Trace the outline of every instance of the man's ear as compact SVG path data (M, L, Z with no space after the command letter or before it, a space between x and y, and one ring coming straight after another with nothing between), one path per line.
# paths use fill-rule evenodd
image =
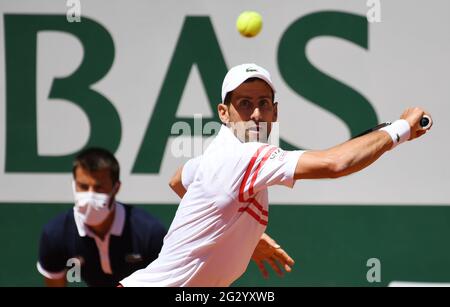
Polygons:
M121 187L121 182L119 181L117 181L114 186L113 189L113 196L116 196L118 193Z
M119 181L117 181L114 185L112 192L111 190L110 198L108 206L108 209L112 210L111 209L112 205L114 204L116 199L116 195L117 195L119 191L121 186L121 182Z
M219 117L222 122L222 123L226 124L229 123L229 108L226 104L222 103L219 103L217 107Z
M278 102L274 102L274 107L273 118L273 122L276 122L278 117Z

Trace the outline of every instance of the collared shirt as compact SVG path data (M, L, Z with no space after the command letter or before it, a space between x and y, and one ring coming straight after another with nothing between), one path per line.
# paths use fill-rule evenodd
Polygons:
M161 223L145 211L134 207L116 203L115 216L111 228L102 240L97 236L79 220L75 216L72 209L60 215L52 220L45 226L41 236L39 251L38 270L41 274L50 279L58 279L64 277L68 271L78 262L81 266L81 277L89 286L116 286L120 280L136 270L144 267L156 259L161 248L166 229Z
M110 229L108 230L103 239L101 239L85 225L78 215L74 214L75 222L78 231L79 237L84 237L87 235L95 240L100 257L102 270L106 274L112 274L111 263L110 265L109 249L110 235L121 236L124 227L125 221L125 210L122 204L116 203L115 214L113 222Z
M295 184L294 173L299 158L303 151L284 151L277 147L255 142L241 143L226 126L222 126L217 136L207 149L203 155L187 162L182 171L182 181L187 191L180 204L165 240L159 257L146 268L138 271L120 282L125 286L228 286L244 273L253 252L268 223L268 196L267 187L276 184L291 187Z

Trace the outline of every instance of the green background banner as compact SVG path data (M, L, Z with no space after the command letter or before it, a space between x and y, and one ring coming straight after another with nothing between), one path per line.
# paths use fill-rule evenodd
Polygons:
M450 229L450 207L438 206L336 206L280 205L270 207L268 232L296 261L293 271L280 278L271 270L269 280L263 279L254 263L250 263L246 273L232 286L386 286L392 281L450 282L450 245L447 240ZM36 269L39 236L43 226L51 217L70 208L70 204L52 205L19 204L0 204L0 240L1 244L0 263L0 286L43 286L43 279ZM140 205L169 226L176 209L176 205ZM368 283L366 276L368 271L367 261L372 258L380 259L381 282Z

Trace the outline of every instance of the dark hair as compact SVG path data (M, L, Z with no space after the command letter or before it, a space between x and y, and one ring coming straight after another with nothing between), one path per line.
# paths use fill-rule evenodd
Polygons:
M229 105L231 103L231 99L233 91L231 91L227 93L224 100L224 104ZM259 78L253 77L244 81L243 83L247 83L252 82L256 80L260 80L264 81L264 80ZM276 101L275 100L274 92L272 88L271 87L272 97L272 102Z
M117 160L112 153L104 149L100 148L88 148L79 153L75 159L73 163L72 173L74 178L77 167L80 167L90 172L95 171L106 169L110 169L110 177L112 181L113 185L119 181L120 168Z

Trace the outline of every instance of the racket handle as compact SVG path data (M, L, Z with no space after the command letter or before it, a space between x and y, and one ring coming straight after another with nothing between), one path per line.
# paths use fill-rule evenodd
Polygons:
M429 116L428 115L424 115L421 119L420 122L420 126L424 129L428 129L431 125L431 120Z

